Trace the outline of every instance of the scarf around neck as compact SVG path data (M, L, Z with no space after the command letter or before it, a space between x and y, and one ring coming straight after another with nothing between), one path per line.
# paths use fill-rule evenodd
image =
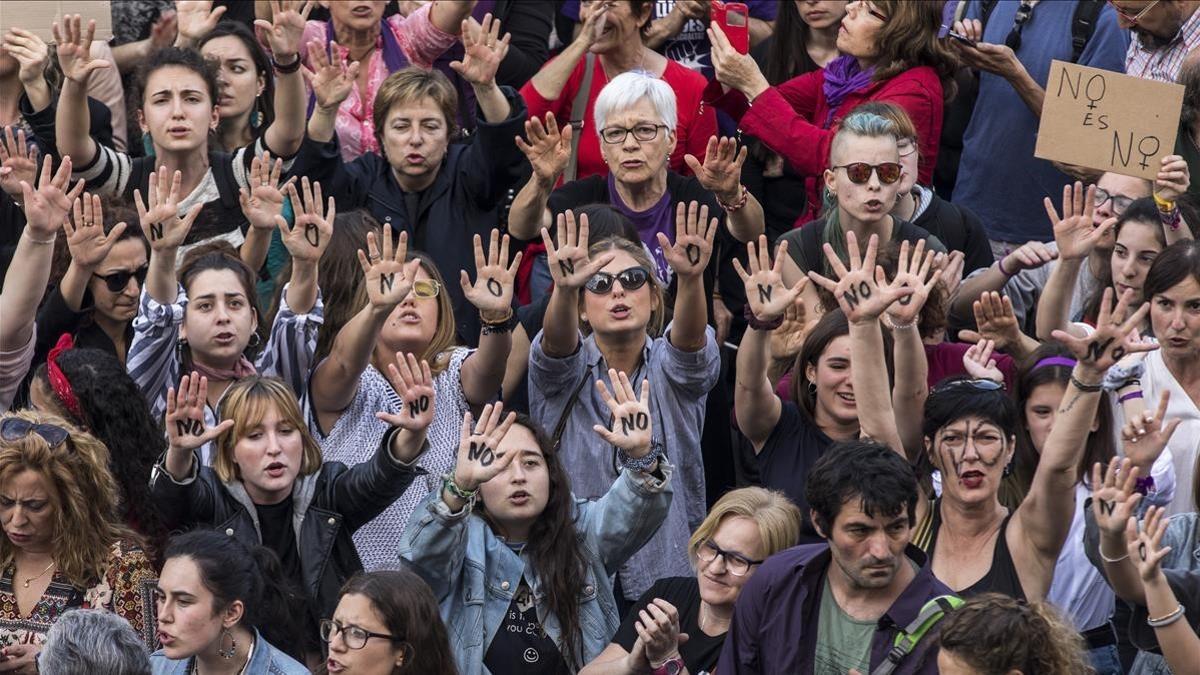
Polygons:
M823 92L827 102L828 110L824 124L827 129L830 124L835 113L849 94L864 88L869 85L875 71L874 66L863 70L854 56L844 55L836 58L825 67L823 87Z

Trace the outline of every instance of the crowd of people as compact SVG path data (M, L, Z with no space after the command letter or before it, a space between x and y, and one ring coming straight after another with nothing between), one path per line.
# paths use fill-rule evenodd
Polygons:
M111 0L111 17L61 15L50 26L19 25L20 7L0 14L0 642L0 674L662 675L1141 674L1200 672L1200 210L1200 52L1200 0L245 0ZM1042 159L1033 154L1053 59L1184 86L1177 136L1152 180Z

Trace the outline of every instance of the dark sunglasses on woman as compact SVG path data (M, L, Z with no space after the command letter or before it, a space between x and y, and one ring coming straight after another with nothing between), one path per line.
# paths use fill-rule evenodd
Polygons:
M64 443L69 437L69 431L57 425L36 423L17 417L9 417L0 422L0 438L8 442L14 442L24 438L31 433L35 433L43 439L52 449Z
M139 288L143 285L148 273L148 266L144 266L132 271L126 270L122 270L105 275L95 274L96 277L103 280L108 290L113 293L120 293L126 288L130 279L135 278Z
M606 272L597 272L588 280L585 286L590 292L600 295L610 294L615 281L619 281L624 291L633 291L642 287L649 280L649 272L641 267L631 267L614 275Z
M844 165L832 166L831 169L845 169L848 177L854 184L864 184L869 181L872 171L876 173L881 183L891 185L901 178L902 168L900 164L892 162L887 162L875 165L862 162L856 162Z

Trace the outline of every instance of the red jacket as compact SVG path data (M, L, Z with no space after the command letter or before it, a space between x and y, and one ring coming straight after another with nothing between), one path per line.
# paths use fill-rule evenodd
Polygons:
M943 118L943 88L935 70L927 65L907 70L890 79L849 94L838 108L827 126L829 107L823 92L824 69L813 71L766 90L750 105L740 93L732 92L714 101L715 105L740 121L740 130L760 139L770 148L789 161L796 172L807 177L811 215L803 217L802 223L814 217L820 206L819 192L823 182L821 177L828 164L830 147L838 123L857 106L870 101L888 101L897 104L906 111L918 133L920 154L918 183L929 186L936 161Z

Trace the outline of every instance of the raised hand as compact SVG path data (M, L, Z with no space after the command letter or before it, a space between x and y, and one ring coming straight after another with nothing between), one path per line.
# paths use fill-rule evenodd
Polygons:
M525 130L528 141L519 136L515 137L515 144L526 156L532 167L534 176L543 186L552 186L567 168L571 154L573 129L568 123L560 131L553 113L547 111L545 124L538 118L533 117L525 122Z
M499 453L497 448L508 430L516 420L516 413L510 413L503 417L503 403L485 405L476 424L470 411L465 414L462 425L457 460L454 471L454 482L462 490L472 491L504 471L518 454L517 452Z
M386 224L383 228L383 246L381 255L377 242L377 238L375 232L369 232L367 236L368 253L358 249L359 262L364 272L366 288L369 304L376 309L389 312L408 296L420 264L419 260L405 262L407 255L407 233L402 231L393 256L392 229Z
M657 240L668 263L679 277L698 277L702 275L712 255L714 237L719 226L718 218L708 219L708 207L693 200L690 204L678 203L676 211L676 237L673 245L664 233L657 233Z
M787 253L788 241L780 241L772 266L766 235L760 235L757 242L751 241L746 243L749 272L744 268L739 260L734 257L733 264L734 268L743 282L748 303L753 314L760 321L769 322L775 320L786 311L800 295L808 280L802 277L793 287L789 288L783 283L782 272L783 260Z
M433 378L429 364L413 354L396 352L396 362L387 365L387 379L404 403L401 413L376 412L376 417L389 425L417 432L426 430L433 421L435 412L434 406L435 396L433 385Z
M1180 418L1165 419L1170 397L1170 389L1163 389L1156 411L1147 410L1128 420L1122 429L1122 436L1124 455L1132 461L1135 466L1144 467L1148 470L1162 453L1174 432L1181 422Z
M329 111L336 110L350 94L354 87L360 68L360 63L356 61L345 64L335 41L329 45L332 59L327 55L325 49L316 41L308 43L309 62L313 68L302 67L302 72L316 99L317 107Z
M1129 304L1133 296L1131 289L1122 294L1114 309L1112 302L1113 288L1105 288L1094 333L1081 339L1066 331L1054 330L1051 337L1062 342L1072 351L1080 366L1101 377L1108 369L1127 354L1150 351L1158 348L1157 344L1139 341L1136 336L1136 330L1142 323L1150 308L1149 303L1143 303L1140 308L1127 318Z
M272 21L259 19L254 22L255 27L262 29L270 45L273 56L277 59L299 54L300 43L309 14L316 3L312 0L271 0ZM294 63L288 58L287 63Z
M175 41L178 34L178 18L176 12L172 9L161 14L151 27L150 36L151 51L155 51L172 46Z
M214 9L212 0L176 0L176 18L179 35L193 45L214 29L227 8L223 6Z
M680 625L678 611L672 604L660 598L656 598L639 611L639 618L635 622L635 631L644 644L646 657L651 665L659 664L679 655L679 646L688 640L688 635L680 632Z
M996 365L996 360L992 358L995 345L993 341L984 339L973 345L963 354L962 361L965 370L973 379L987 379L1002 383L1004 382L1003 374Z
M992 341L997 349L1007 351L1013 346L1019 344L1022 338L1020 328L1014 312L1011 300L1008 296L994 291L984 293L972 304L977 331L964 330L958 333L961 341L976 343L983 339Z
M1180 155L1170 155L1161 158L1161 168L1157 174L1154 186L1154 194L1161 199L1172 202L1176 201L1186 193L1190 185L1190 171L1187 163Z
M84 193L81 199L75 199L73 207L73 224L70 220L63 222L72 263L81 269L91 271L99 266L126 229L127 224L123 222L114 226L109 234L105 235L102 203L99 195Z
M588 218L584 213L580 218L577 229L574 213L569 209L557 216L557 239L560 245L556 247L547 229L543 228L541 232L547 255L547 261L555 286L571 290L582 288L591 277L615 257L611 251L600 256L595 260L591 260L588 252L589 240Z
M902 242L897 263L897 271L891 283L895 287L911 288L913 294L900 298L886 309L893 326L908 326L916 323L932 289L940 280L936 274L931 274L934 251L925 251L925 240L919 240L915 246L911 246L908 240Z
M200 447L217 438L220 434L233 427L234 423L232 419L222 421L216 427L206 428L205 407L207 403L208 379L195 372L182 377L178 390L170 387L167 394L166 427L169 446L172 451L190 451Z
M515 279L523 254L519 251L508 266L504 264L508 260L510 237L506 234L501 237L498 229L493 229L490 236L489 249L485 260L481 237L477 234L473 237L476 277L474 284L470 283L470 277L466 270L460 270L460 282L465 297L483 314L487 314L490 319L502 320L511 310Z
M1059 258L1059 253L1041 242L1031 241L1015 249L1004 256L999 262L1000 271L1010 277L1024 270L1036 269Z
M772 331L770 341L772 358L786 360L793 360L799 353L805 340L807 319L806 306L802 297L798 297L785 308L782 325ZM807 283L807 279L802 277L801 281Z
M582 44L586 48L590 48L599 38L607 26L607 13L612 5L608 2L603 3L592 3L592 9L585 18L581 11L582 25L574 41Z
M705 189L712 193L723 203L734 204L741 199L741 170L748 153L748 146L742 146L739 152L736 140L732 138L709 137L703 164L693 155L687 153L683 159L691 169L697 179Z
M242 211L252 227L267 230L274 229L277 225L276 219L282 212L284 197L279 181L283 168L283 160L277 159L272 165L270 153L265 151L261 158L253 157L251 167L247 178L250 188L240 188L239 199ZM289 184L295 181L295 176L288 180Z
M34 184L37 173L38 150L35 145L28 144L24 129L19 129L14 138L13 125L5 127L3 136L0 140L0 189L16 199L22 194L21 182Z
M955 250L947 254L936 254L934 262L934 268L944 289L946 298L952 297L960 286L963 279L963 273L965 266L965 256L963 252Z
M835 282L813 271L807 272L810 279L833 294L850 323L864 323L876 320L894 302L914 292L913 288L887 283L883 269L875 265L878 246L878 235L870 235L865 255L861 256L856 235L851 231L846 233L849 270L841 261L828 243L824 244L824 251L832 270L839 280Z
M181 171L175 171L172 176L165 165L150 174L148 193L148 202L144 202L139 188L134 190L134 202L139 214L140 226L153 251L167 252L176 250L185 240L204 204L193 205L181 219L178 214L182 179Z
M286 219L281 216L274 217L284 244L294 260L309 262L314 264L318 262L330 243L333 231L333 222L336 216L335 199L331 195L323 206L321 187L319 183L311 183L306 175L301 182L302 187L299 193L292 181L285 186L296 217L294 223L289 229Z
M481 24L474 26L472 21L463 19L461 37L464 50L463 61L452 61L449 66L474 87L490 87L494 85L497 70L508 51L511 35L507 33L499 38L500 22L489 13L484 16Z
M1137 518L1130 517L1125 523L1128 555L1137 565L1140 577L1145 582L1154 581L1161 573L1161 562L1171 550L1170 546L1162 547L1162 540L1170 523L1165 507L1151 506L1147 511L1139 533Z
M610 368L608 372L610 380L613 384L614 392L610 393L603 380L596 380L596 388L612 416L611 430L601 425L594 425L592 429L608 443L622 450L632 458L637 459L644 457L650 453L652 448L652 424L649 405L650 388L647 380L642 380L641 397L637 395L626 373Z
M81 178L72 189L68 190L72 168L70 157L64 157L60 164L57 172L52 172L52 158L48 155L43 158L43 164L36 192L31 188L29 182L22 180L20 184L22 192L23 208L26 218L26 227L39 238L44 240L54 237L62 225L75 199L83 192L84 182Z
M90 47L95 35L95 20L89 20L85 31L82 27L82 17L77 15L64 15L61 29L58 22L54 22L52 30L55 41L60 70L66 78L80 85L84 84L92 71L112 66L108 60L92 59L90 52Z
M1100 461L1094 464L1092 472L1092 504L1093 514L1101 531L1114 537L1121 537L1125 529L1125 523L1134 513L1142 495L1134 491L1139 471L1129 459L1113 457L1106 468Z
M3 51L11 55L17 60L19 68L18 77L24 86L35 82L44 77L45 70L49 62L49 48L41 38L32 32L12 26L3 38Z
M1073 185L1064 186L1061 219L1049 197L1044 198L1045 209L1052 224L1059 255L1063 260L1081 259L1087 257L1101 238L1115 223L1115 219L1111 219L1096 227L1093 222L1095 186L1089 186L1085 194L1082 183L1078 182Z

